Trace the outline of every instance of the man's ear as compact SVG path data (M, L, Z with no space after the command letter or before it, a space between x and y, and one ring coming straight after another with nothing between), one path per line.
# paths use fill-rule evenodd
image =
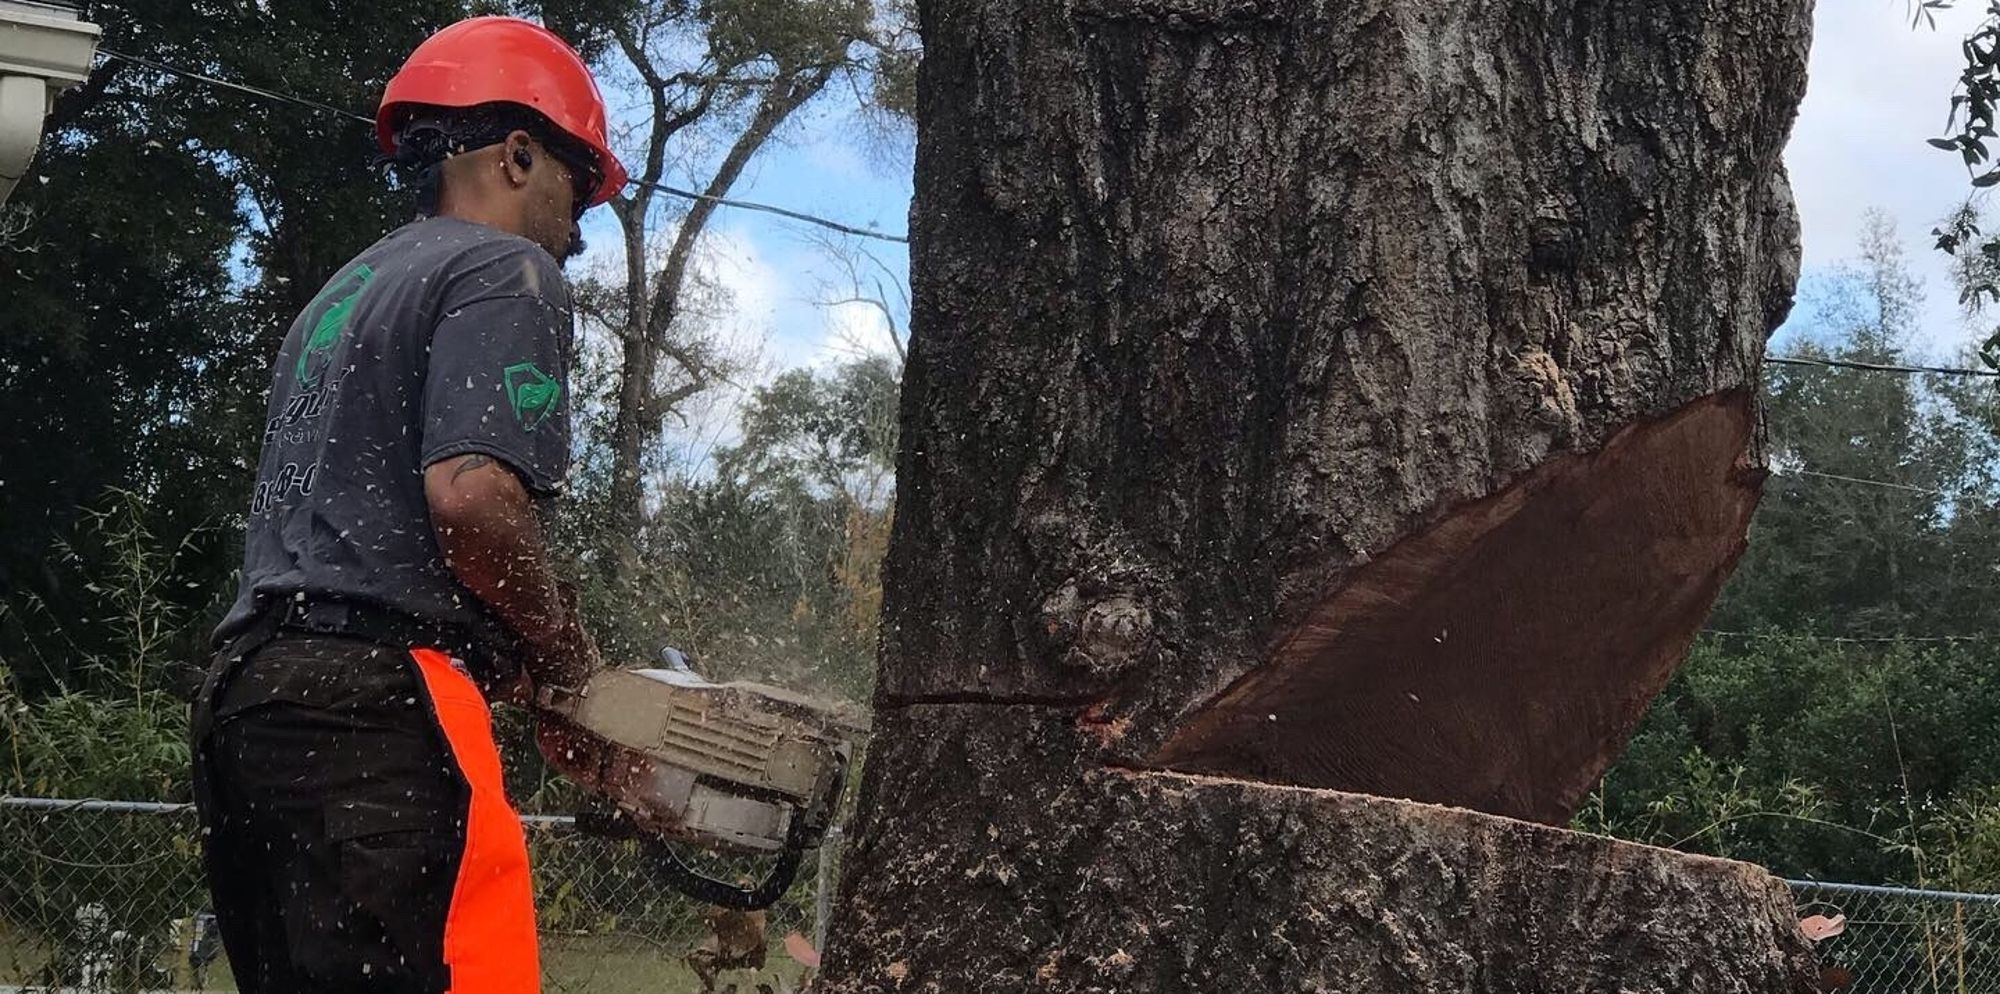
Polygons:
M524 186L528 180L527 174L535 167L535 157L531 137L524 130L515 130L507 136L502 151L501 164L511 183L516 186Z

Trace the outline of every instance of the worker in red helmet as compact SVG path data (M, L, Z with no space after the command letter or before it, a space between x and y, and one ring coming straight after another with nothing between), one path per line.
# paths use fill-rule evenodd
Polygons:
M277 357L247 529L239 596L216 632L217 653L194 709L195 777L214 912L241 992L535 992L540 977L523 826L505 796L488 701L576 689L600 662L570 598L560 589L537 517L537 501L555 493L568 468L571 304L558 263L577 249L576 219L620 190L626 175L607 146L605 105L584 63L558 36L524 20L486 16L454 24L423 43L386 88L376 124L384 158L418 196L418 219L389 233L338 270L294 322Z

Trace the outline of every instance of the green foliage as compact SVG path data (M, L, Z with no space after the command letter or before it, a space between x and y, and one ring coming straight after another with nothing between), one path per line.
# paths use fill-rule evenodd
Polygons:
M270 357L284 328L336 267L410 214L408 204L369 169L373 136L361 123L264 101L118 61L102 60L87 83L58 100L43 148L8 212L0 272L0 416L20 430L0 433L0 626L0 656L18 658L35 647L66 644L15 675L31 697L74 675L72 661L106 646L62 643L61 625L90 616L92 598L55 554L85 526L80 512L110 487L142 495L147 528L163 536L200 535L160 595L182 611L181 649L194 655L231 584L240 546L234 527L197 532L202 523L231 521L246 506ZM84 13L104 28L104 47L247 83L310 94L336 106L368 109L404 55L427 33L481 5L449 0L333 5L299 1L197 3L87 3ZM70 625L72 640L93 637L95 627Z
M190 759L184 702L165 694L152 694L141 697L117 697L73 691L46 698L29 707L10 686L0 686L0 706L8 712L0 720L0 747L4 747L6 793L24 796L167 799L186 800ZM0 682L12 677L0 668Z
M2000 727L2000 640L2000 608L1987 593L2000 567L2000 496L1994 391L1991 383L1788 366L1767 370L1767 452L1774 472L1752 525L1748 551L1710 621L1722 634L1705 637L1650 712L1578 822L1581 827L1644 841L1761 862L1789 875L1940 886L1991 886L1994 789L2000 782L2000 739L1972 731ZM1871 221L1858 265L1835 272L1816 285L1802 340L1785 351L1881 363L1902 363L1921 299L1880 216Z
M1948 889L1990 893L2000 892L2000 789L1987 786L1955 796L1933 817L1921 826L1910 842L1911 852L1925 854L1929 878Z
M2000 166L1995 166L1989 142L2000 136L1995 120L2000 111L2000 0L1988 0L1982 22L1960 45L1962 64L1959 78L1951 96L1946 136L1928 140L1931 146L1958 156L1966 167L1974 194L2000 184ZM1959 303L1974 311L2000 301L2000 238L1989 237L1979 226L1979 211L1974 200L1969 198L1932 232L1937 250L1959 257ZM1955 6L1955 0L1910 0L1913 26L1920 23L1935 27L1934 12ZM1996 328L1981 344L1978 355L1988 365L2000 369L2000 328Z
M1963 65L1957 87L1951 99L1948 128L1955 132L1949 137L1929 140L1933 147L1957 153L1973 173L1972 184L1981 188L2000 183L2000 169L1984 168L1991 157L1986 142L1996 136L1995 111L2000 108L2000 2L1989 1L1986 22L1961 42ZM1933 11L1951 7L1951 0L1926 0L1913 9L1913 25L1920 20L1934 27Z
M2000 491L1993 474L2000 461L1991 384L1776 365L1766 371L1769 460L1774 471L1753 525L1751 546L1712 620L1715 627L1733 631L1762 628L1843 636L1936 635L2000 631L2000 609L1984 592L2000 546ZM1784 348L1793 353L1881 363L1901 362L1919 306L1918 293L1884 221L1876 215L1864 242L1862 264L1820 280L1803 315L1813 334ZM1890 482L1894 487L1854 484L1837 478Z
M720 65L750 65L764 58L779 66L796 66L826 57L828 37L860 38L865 34L872 4L862 0L712 0L699 5L698 18L703 22L712 53Z
M1929 860L1951 858L1942 817L2000 785L2000 742L1966 734L1966 729L2000 727L2000 678L1995 678L1993 648L1968 644L1915 648L1905 645L1840 644L1820 639L1777 636L1754 640L1705 640L1647 716L1625 755L1607 777L1579 824L1589 829L1660 844L1759 862L1792 876L1937 885L1947 881ZM1949 832L1974 838L1978 812L1992 807L1962 810Z
M886 111L903 119L913 121L916 113L916 77L922 54L917 28L918 19L914 0L888 0L883 6L883 13L876 37L875 103Z
M163 799L187 797L189 757L184 695L178 692L192 674L176 643L187 612L166 596L177 574L177 558L197 546L194 533L170 544L148 530L144 503L134 492L118 491L85 518L84 540L65 550L79 586L90 594L89 606L80 618L63 619L27 659L0 654L0 793L45 796ZM30 695L23 691L22 669L61 672L51 691ZM60 668L49 657L67 652ZM12 605L0 605L0 613L13 613Z
M52 638L50 626L23 610L27 598L37 599L49 618L80 618L92 599L56 565L58 545L84 523L82 510L112 486L148 494L148 514L163 532L188 532L215 513L218 493L240 493L240 445L213 430L251 396L231 378L246 341L238 332L243 310L231 297L228 259L240 219L229 183L201 156L154 139L150 120L106 98L42 152L18 202L37 219L8 250L0 250L0 342L0 415L13 429L0 434L0 599L14 610L0 617L0 656ZM216 580L233 556L218 541L200 550L188 566ZM206 591L185 588L172 596L186 607L205 601Z
M880 604L879 563L887 541L899 371L887 360L865 358L824 374L795 369L754 392L742 413L742 441L716 453L713 473L687 474L652 494L658 504L637 535L637 568L610 569L602 540L616 511L607 505L602 479L587 474L552 532L583 583L581 594L594 631L616 660L654 660L662 644L683 649L711 678L760 680L854 701L865 698L872 683L876 615Z
M721 475L752 489L768 493L846 494L858 502L879 502L883 495L884 473L892 467L896 443L899 372L888 358L872 357L848 363L828 378L805 369L790 370L756 392L743 417L743 441L717 455Z

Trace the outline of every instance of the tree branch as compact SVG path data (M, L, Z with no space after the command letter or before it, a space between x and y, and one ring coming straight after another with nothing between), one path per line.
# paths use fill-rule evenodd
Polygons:
M666 82L671 85L688 86L705 85L744 87L767 86L778 82L780 77L737 77L724 74L707 74L691 72L681 72L667 78Z
M53 135L73 125L102 99L109 86L120 72L124 63L107 59L91 70L83 84L66 90L58 95L44 123L44 134Z
M830 78L831 68L817 68L798 73L786 72L787 81L766 92L746 129L737 138L703 192L712 199L726 195L752 158L790 114L822 89ZM713 199L697 201L683 221L657 285L649 311L647 335L661 341L674 316L673 302L677 299L697 241L719 206Z

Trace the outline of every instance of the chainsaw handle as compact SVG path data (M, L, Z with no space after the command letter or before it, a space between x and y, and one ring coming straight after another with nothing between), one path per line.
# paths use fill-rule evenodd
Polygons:
M660 837L644 831L627 815L615 808L592 805L576 813L576 827L585 834L606 838L639 840L650 853L662 877L675 890L706 903L734 910L758 910L768 907L782 897L795 878L813 834L802 817L795 817L787 833L786 847L778 854L764 880L753 887L741 887L704 874L682 859L674 846Z
M661 875L677 890L705 903L734 910L751 911L766 908L783 896L795 878L802 860L802 849L788 846L777 857L765 879L754 887L742 887L705 875L682 859L673 846L657 838L647 838L644 843L656 856Z

